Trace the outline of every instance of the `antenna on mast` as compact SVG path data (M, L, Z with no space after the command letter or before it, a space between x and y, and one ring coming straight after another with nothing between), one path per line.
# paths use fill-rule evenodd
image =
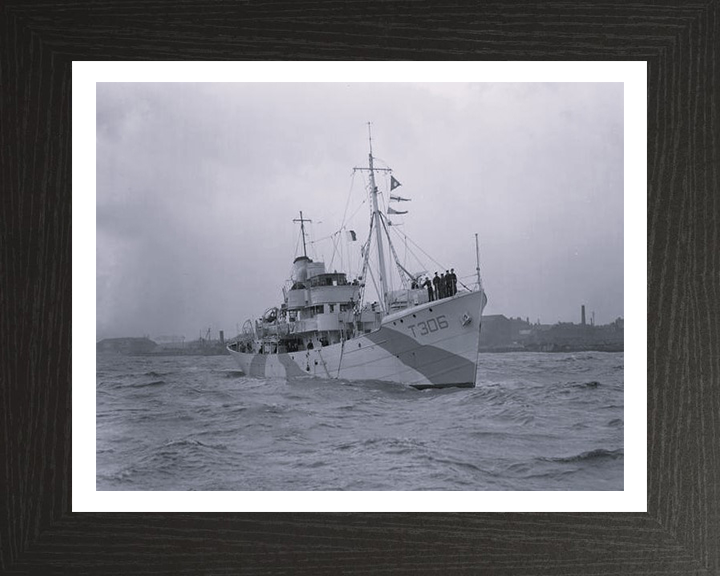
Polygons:
M477 274L478 290L482 290L482 283L480 271L479 245L478 240L478 235L479 234L475 233L476 255L476 270Z
M305 257L307 258L306 244L304 224L306 222L313 222L309 219L304 219L302 211L300 211L300 219L294 219L293 222L300 222L301 226L301 231L303 243L303 252Z

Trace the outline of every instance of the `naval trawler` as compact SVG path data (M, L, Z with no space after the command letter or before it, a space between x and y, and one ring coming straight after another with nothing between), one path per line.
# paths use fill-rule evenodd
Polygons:
M362 272L351 281L346 273L327 270L324 262L312 260L307 254L305 222L301 211L299 220L303 244L303 254L295 258L281 304L267 309L259 319L246 321L240 334L229 342L227 348L247 376L259 378L290 378L306 376L328 379L386 381L419 388L475 387L482 313L487 301L480 277L478 247L476 234L477 284L474 288L454 287L431 296L429 290L419 284L417 275L411 274L399 261L390 236L388 214L403 213L388 207L385 213L380 209L375 174L392 170L375 166L370 135L368 166L354 169L368 173L372 213L366 242L363 246ZM389 290L385 258L385 240L396 262L401 281L401 289ZM365 289L368 278L373 281L379 299L374 302L365 302ZM377 270L369 269L369 258L374 235ZM391 175L390 192L401 184ZM406 200L391 194L390 199Z

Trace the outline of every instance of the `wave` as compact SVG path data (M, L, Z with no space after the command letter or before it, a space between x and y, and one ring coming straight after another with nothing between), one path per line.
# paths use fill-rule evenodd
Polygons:
M519 475L521 474L524 475L532 471L532 465L527 462L516 462L509 465L505 468L504 472Z
M525 425L531 424L535 420L535 416L523 406L512 406L500 410L496 415L498 418Z
M362 450L368 449L372 447L373 450L379 450L387 454L399 454L413 451L419 449L425 448L425 442L419 439L407 438L385 438L375 437L343 443L335 446L334 450L347 450L351 449Z
M601 385L600 382L596 381L592 380L594 381L589 381L582 383L578 383L574 384L574 387L579 388L597 388Z
M540 461L565 463L612 459L622 459L624 456L624 449L610 450L600 448L575 455L566 457L561 457L541 458Z
M450 458L447 457L441 458L429 455L424 458L430 462L435 462L439 464L466 469L474 473L478 473L486 474L488 471L484 469L480 466L471 462Z
M167 383L163 380L156 380L158 381L146 382L141 382L130 384L126 384L122 387L131 388L142 388L156 386L161 386Z
M227 446L224 444L216 444L206 443L190 438L168 441L163 444L159 449L171 447L173 448L192 447L198 447L209 448L217 450L226 450Z

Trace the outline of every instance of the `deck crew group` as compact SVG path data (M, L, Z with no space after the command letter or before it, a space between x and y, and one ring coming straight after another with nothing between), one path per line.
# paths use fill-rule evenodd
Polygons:
M433 301L438 300L455 295L457 292L457 277L453 268L438 276L437 271L431 281L429 277L425 277L424 281L418 286L417 281L413 282L412 288L417 288L420 286L427 289L428 297L428 301Z

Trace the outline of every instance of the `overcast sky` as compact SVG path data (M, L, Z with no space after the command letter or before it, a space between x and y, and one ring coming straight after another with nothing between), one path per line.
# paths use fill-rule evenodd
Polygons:
M280 303L293 258L302 251L297 223L299 211L312 220L310 256L346 270L349 254L356 273L358 248L366 238L369 214L364 175L353 175L352 167L368 165L367 121L372 121L374 154L380 166L390 167L402 186L393 192L413 200L392 206L410 213L390 218L395 226L435 260L472 284L475 271L475 232L479 234L483 283L489 298L486 314L500 313L548 323L579 320L582 303L601 325L623 315L623 84L134 84L97 84L97 337L180 335L192 340L209 327L232 335L244 320ZM414 246L393 232L397 255L411 271L443 271ZM344 223L357 232L357 243L339 242L343 259L327 238Z

